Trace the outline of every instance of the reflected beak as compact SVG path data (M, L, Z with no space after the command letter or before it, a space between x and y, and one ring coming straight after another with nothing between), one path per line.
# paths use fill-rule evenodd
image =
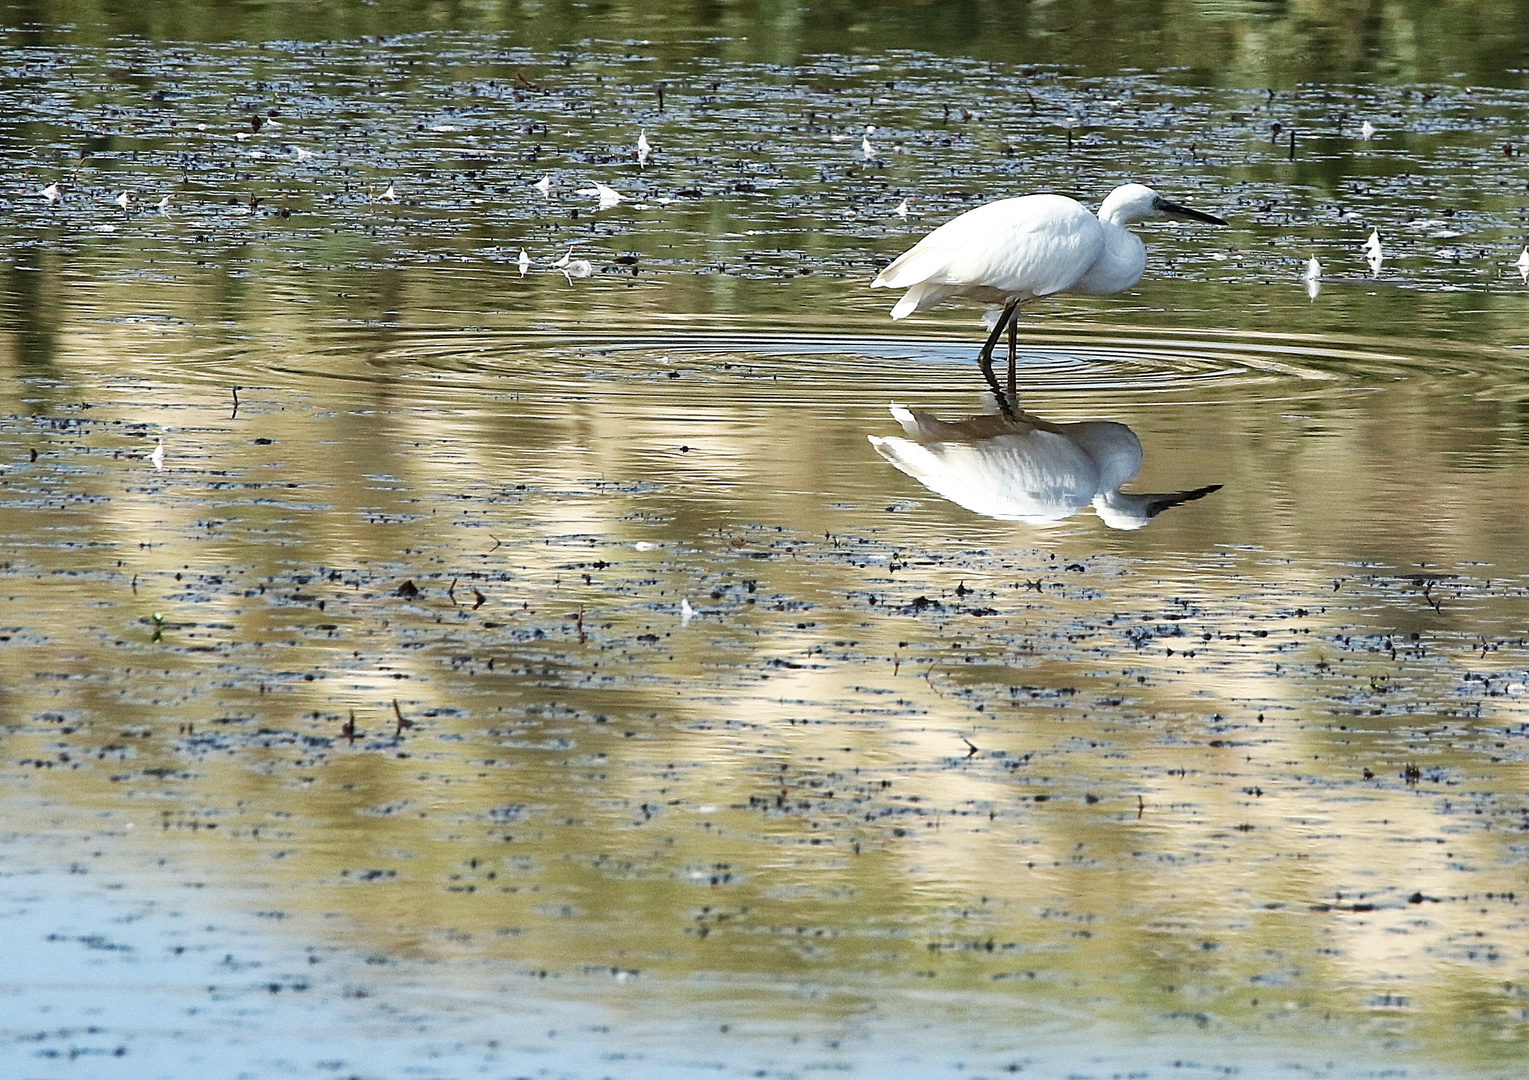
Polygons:
M1146 501L1145 510L1148 517L1155 517L1167 509L1200 499L1222 488L1222 484L1214 484L1192 490L1179 492L1148 495L1144 497ZM1205 219L1223 224L1220 220L1206 215L1202 215Z
M1157 210L1164 215L1216 225L1228 225L1226 221L1216 216L1165 200L1159 200L1157 204Z

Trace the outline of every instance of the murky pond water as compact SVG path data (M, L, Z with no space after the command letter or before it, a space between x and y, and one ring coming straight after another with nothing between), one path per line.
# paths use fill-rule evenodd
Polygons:
M258 5L215 27L172 5L160 25L16 15L0 64L5 376L0 389L0 709L3 1073L23 1077L441 1076L1520 1076L1529 1057L1529 548L1529 290L1516 263L1529 231L1529 101L1513 19L1487 34L1390 11L1356 52L1313 50L1345 31L1259 10L1214 21L1190 11L1069 39L1092 9L1050 4L997 44L987 9L941 25L894 4L867 27L817 9L734 16L656 5L481 17L344 7L271 28ZM1144 225L1150 269L1129 294L1038 303L1021 320L1023 437L974 421L925 485L888 462L913 413L955 422L984 413L975 307L892 324L873 272L939 222L992 196L1045 188L1097 200L1130 178L1229 219L1229 229ZM1135 479L1086 489L1054 479L1082 421L1142 459ZM1004 454L1006 513L972 475Z

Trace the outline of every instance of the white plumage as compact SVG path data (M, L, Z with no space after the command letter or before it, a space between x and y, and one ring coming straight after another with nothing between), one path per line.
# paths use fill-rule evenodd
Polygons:
M1071 198L1053 194L1037 194L1000 200L977 207L940 226L889 265L872 281L872 287L906 289L890 313L897 320L952 298L968 298L1003 307L1002 313L978 358L984 374L1005 412L1010 408L991 370L991 350L1021 303L1059 293L1105 295L1128 289L1140 279L1147 263L1143 241L1125 227L1131 223L1156 218L1177 217L1224 225L1220 218L1170 202L1142 184L1126 184L1113 190L1095 215ZM1010 331L1012 369L1014 336Z
M1046 524L1066 518L1091 505L1109 528L1131 530L1141 528L1164 509L1205 496L1219 488L1220 484L1177 493L1127 494L1119 489L1136 476L1142 462L1141 443L1129 426L1109 421L1051 423L1024 411L1011 416L991 414L950 423L894 403L890 411L909 437L868 436L870 442L891 464L937 494L973 512L1001 520Z

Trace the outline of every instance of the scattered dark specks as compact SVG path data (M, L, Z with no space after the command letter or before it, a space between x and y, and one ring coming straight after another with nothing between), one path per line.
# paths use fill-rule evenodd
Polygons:
M364 882L371 882L391 879L397 877L397 871L390 869L369 868L355 871L347 869L341 869L340 877L345 877Z

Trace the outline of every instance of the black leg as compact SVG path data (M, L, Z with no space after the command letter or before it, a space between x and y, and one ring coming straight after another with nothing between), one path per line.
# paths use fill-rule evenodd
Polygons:
M1008 366L1007 393L1011 406L1017 406L1017 376L1016 367L1017 345L1017 328L1018 322L1016 309L1016 315L1010 319L1008 330Z
M1005 305L990 335L979 353L978 362L985 380L997 399L1002 414L1010 419L1014 416L1011 406L998 381L992 367L992 352L997 342L1013 318L1019 302L1015 300Z

